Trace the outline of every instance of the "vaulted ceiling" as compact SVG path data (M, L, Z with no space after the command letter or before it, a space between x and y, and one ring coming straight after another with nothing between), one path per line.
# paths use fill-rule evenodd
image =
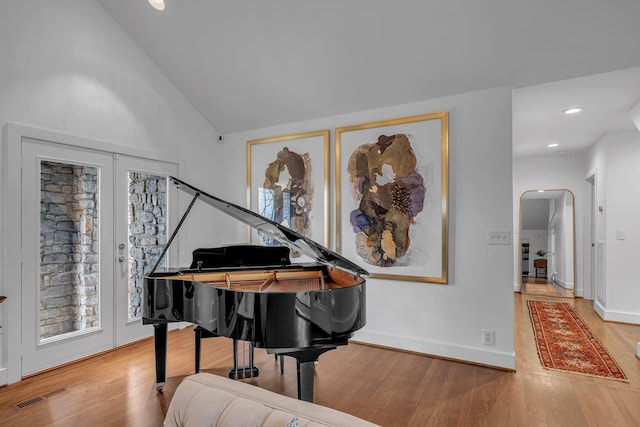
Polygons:
M311 2L306 0L166 0L166 9L159 13L144 0L98 0L220 134L382 107L505 85L514 87L514 154L531 155L542 154L530 140L543 141L552 137L539 131L562 125L545 116L540 108L564 108L567 104L595 99L593 109L602 103L603 85L616 84L615 88L606 89L608 110L627 111L640 100L640 75L637 70L625 75L624 85L619 78L599 83L599 96L571 99L570 95L589 91L593 82L574 79L571 94L547 83L640 66L640 3L636 0L462 0L442 1L412 0L328 0ZM616 120L607 115L607 123L578 135L560 128L558 137L574 139L571 150L579 150L590 144ZM519 148L519 138L531 147ZM586 121L592 124L599 112Z

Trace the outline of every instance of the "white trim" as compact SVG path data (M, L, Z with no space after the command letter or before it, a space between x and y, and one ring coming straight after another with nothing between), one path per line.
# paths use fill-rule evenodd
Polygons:
M608 310L604 309L604 320L607 321L618 322L632 324L640 325L640 314L636 313L620 312L618 311Z
M175 159L175 155L168 156L166 154L100 140L73 135L25 125L8 122L5 126L13 133L20 135L19 142L23 138L29 138L52 142L63 145L78 147L115 154L132 156L152 160L162 161L172 163L177 163L180 167L185 161L181 158Z
M583 282L580 289L576 289L576 296L582 296L588 300L595 300L595 270L594 266L596 261L595 252L595 242L597 238L597 223L595 211L597 205L596 201L597 189L597 169L595 168L587 172L584 179L584 186L585 190L583 217ZM593 178L593 185L589 182Z
M594 309L601 319L605 320L605 317L606 311L602 305L601 302L596 299L595 301L594 299Z
M602 320L607 321L625 323L629 324L640 325L640 314L636 313L622 312L618 311L608 310L599 302L596 301L594 305L594 309L602 319Z
M554 282L558 284L565 289L573 290L574 288L574 284L570 282L567 282L561 279L557 278L557 275L556 278L555 277Z
M2 168L4 175L2 180L3 254L1 273L2 277L2 284L0 289L4 289L7 300L2 304L6 308L3 341L6 356L7 380L8 385L21 380L21 308L22 304L21 297L21 229L19 225L21 220L21 144L22 133L18 129L6 124L3 131L3 163ZM8 319L15 319L12 323L8 324Z
M0 319L3 323L4 334L0 336L2 343L3 354L0 363L4 362L7 366L0 366L0 385L18 382L21 378L21 318L21 251L21 213L20 209L22 194L21 171L21 146L23 137L79 148L83 148L110 153L125 155L178 164L178 171L184 170L185 161L183 157L174 155L169 156L161 153L113 143L14 123L6 123L3 127L2 150L0 150L0 163L2 174L0 181L0 227L2 238L0 246L0 294L6 295L7 299L0 307ZM8 319L14 319L9 325ZM1 370L6 367L6 374Z
M359 342L416 352L451 359L459 360L467 363L471 362L511 370L515 370L515 352L508 352L498 351L491 347L484 346L475 347L459 345L455 345L450 343L392 335L377 332L361 331L356 332L352 340L355 342Z

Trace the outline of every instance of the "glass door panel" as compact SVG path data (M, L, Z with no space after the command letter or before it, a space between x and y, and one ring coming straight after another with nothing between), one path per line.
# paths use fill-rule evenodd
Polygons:
M40 163L40 266L39 319L40 343L45 342L49 339L56 339L66 334L100 327L100 306L98 297L100 293L99 213L99 168L92 166L43 160Z
M25 139L22 143L22 340L22 374L27 375L112 348L114 343L112 246L105 237L113 234L112 208L113 192L113 156L106 153L73 148L48 142Z
M142 317L142 299L143 279L152 269L167 242L167 177L132 171L128 171L128 192L129 196L128 211L128 286L128 320L136 319ZM166 257L160 261L159 267L164 267L166 263Z
M171 221L175 219L177 214L176 196L168 182L168 176L177 176L177 164L126 156L119 156L116 165L116 248L119 265L116 269L116 345L122 345L152 335L153 327L146 325L142 325L143 279L152 269L162 252L169 236ZM177 252L177 245L173 244L171 250L160 262L160 267L165 266L168 259L175 259Z

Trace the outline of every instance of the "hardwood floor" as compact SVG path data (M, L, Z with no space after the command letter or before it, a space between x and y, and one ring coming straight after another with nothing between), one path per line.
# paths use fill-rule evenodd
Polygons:
M556 283L551 282L546 278L537 278L533 276L522 276L522 287L525 293L531 296L537 295L538 296L546 296L570 298L574 298L574 293L572 289L566 289Z
M621 382L546 370L541 367L536 352L525 299L544 297L515 294L515 338L517 373L352 343L323 355L316 369L315 401L319 404L335 408L385 426L639 426L640 421L640 361L635 355L636 344L640 338L640 326L603 322L591 308L592 302L579 299L572 300L577 311L618 361L630 382ZM193 372L193 332L188 328L169 333L168 381L162 394L156 393L153 383L154 379L153 342L147 340L95 357L41 374L0 389L0 426L160 426L174 391L182 379ZM260 376L249 382L284 395L296 396L295 360L286 357L285 375L281 376L276 361L262 350L256 350L256 361L260 368ZM231 362L231 343L227 338L204 339L202 367L204 371L226 376ZM41 401L19 408L15 404L40 396Z

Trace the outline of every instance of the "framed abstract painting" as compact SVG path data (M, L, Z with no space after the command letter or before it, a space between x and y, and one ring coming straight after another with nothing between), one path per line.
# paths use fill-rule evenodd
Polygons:
M247 202L249 209L267 218L285 226L325 246L329 245L329 130L314 131L247 141ZM277 244L265 236L259 236L250 230L249 241L267 245Z
M423 115L336 128L336 251L369 271L376 278L448 284L448 115L446 111Z

